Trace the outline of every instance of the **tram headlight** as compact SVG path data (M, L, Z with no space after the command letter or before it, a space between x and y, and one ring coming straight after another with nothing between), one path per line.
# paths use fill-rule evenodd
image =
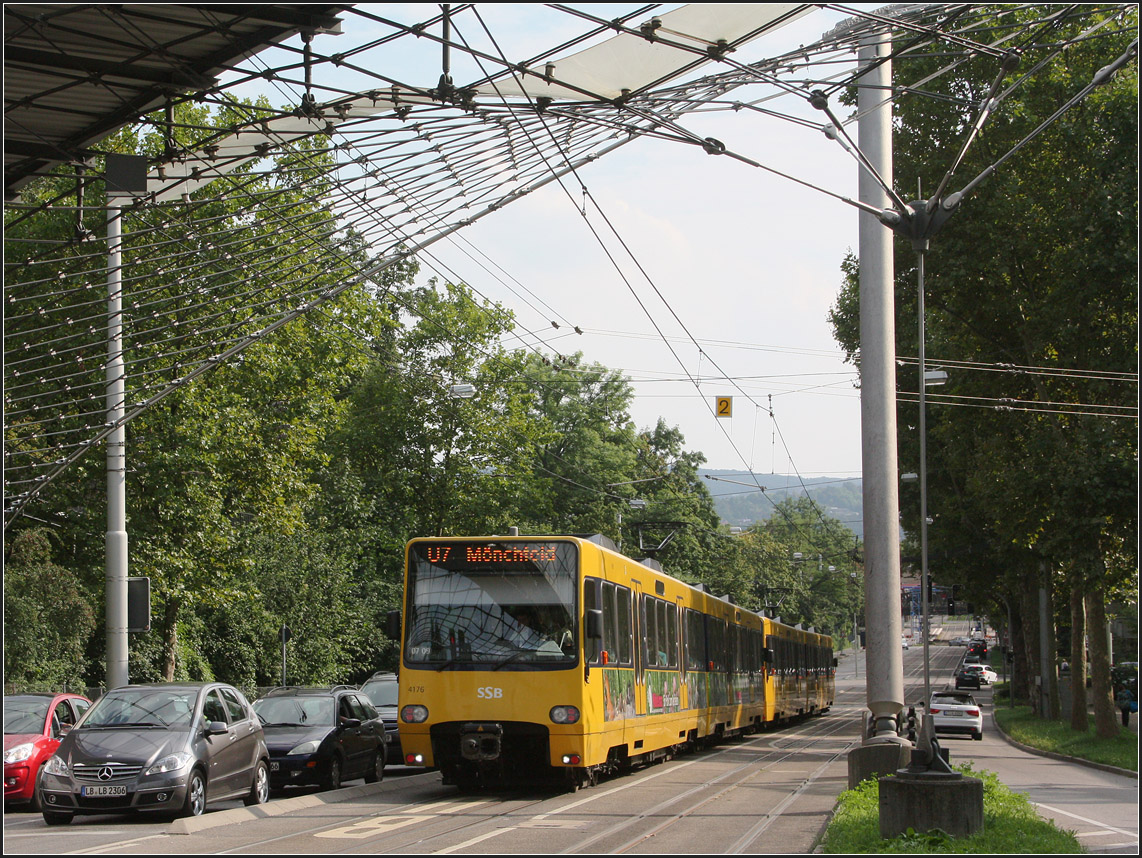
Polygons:
M401 710L401 720L406 723L422 723L428 719L428 709L422 705L406 705Z
M549 715L550 719L555 723L560 724L573 724L578 722L580 718L580 713L577 707L568 705L556 706L551 709Z

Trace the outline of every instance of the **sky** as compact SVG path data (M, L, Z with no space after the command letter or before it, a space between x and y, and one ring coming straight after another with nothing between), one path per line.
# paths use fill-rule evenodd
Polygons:
M457 240L439 242L421 257L423 276L465 281L480 295L515 311L518 326L541 336L541 348L622 370L636 391L631 415L638 429L652 427L660 418L683 432L686 449L701 451L711 469L841 477L860 476L860 404L854 367L844 362L826 317L841 285L841 261L857 247L857 210L825 194L734 160L679 143L642 137L580 170L578 176L617 233L590 206L585 220L579 183L552 184L461 231ZM837 194L857 197L857 168L851 156L819 131L746 111L686 116L683 124L743 155ZM586 29L584 22L535 4L479 4L480 14L508 58L524 59ZM441 72L440 48L432 42L405 38L366 53L374 69L406 82L433 85ZM815 41L845 16L820 10L736 52L735 60L750 63ZM317 36L314 49L328 55L391 31L346 13L343 36ZM420 4L358 4L357 8L408 24L429 19L439 7ZM375 81L322 66L314 71L314 83L332 83L354 91L376 87ZM478 76L477 70L453 53L452 76L458 86ZM607 18L632 5L578 4ZM298 97L265 84L262 90L276 106ZM732 395L732 417L715 416L715 399ZM472 18L456 23L475 44ZM588 225L605 237L605 250ZM710 63L700 73L719 71Z

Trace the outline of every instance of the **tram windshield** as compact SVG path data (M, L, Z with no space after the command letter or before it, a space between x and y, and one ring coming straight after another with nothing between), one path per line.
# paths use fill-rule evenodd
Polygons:
M407 586L405 663L441 669L485 669L524 670L570 667L578 662L576 611L578 548L574 543L545 541L471 541L415 543L410 548Z

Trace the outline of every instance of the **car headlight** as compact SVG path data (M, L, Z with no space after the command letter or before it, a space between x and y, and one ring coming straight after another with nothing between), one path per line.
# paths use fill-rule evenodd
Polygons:
M186 767L191 761L192 757L189 753L183 752L175 752L164 757L144 771L144 775L147 776L177 771Z
M70 773L69 768L62 758L57 755L52 755L44 766L44 772L48 774L64 777L69 777Z
M298 745L290 750L288 755L306 755L316 753L320 743L316 741L308 741Z
M25 761L31 757L34 751L34 743L30 743L21 744L5 750L4 755L4 763L7 764Z

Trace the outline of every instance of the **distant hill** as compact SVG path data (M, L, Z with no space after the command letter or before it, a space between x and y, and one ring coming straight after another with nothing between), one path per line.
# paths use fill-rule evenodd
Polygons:
M699 469L699 473L714 499L716 508L723 522L732 526L747 527L768 519L773 511L774 505L788 498L807 494L825 510L826 514L844 524L859 537L863 538L862 481L861 477L851 478L825 477L801 478L794 475L768 474L751 474L745 471ZM759 492L754 485L754 480L766 489Z

